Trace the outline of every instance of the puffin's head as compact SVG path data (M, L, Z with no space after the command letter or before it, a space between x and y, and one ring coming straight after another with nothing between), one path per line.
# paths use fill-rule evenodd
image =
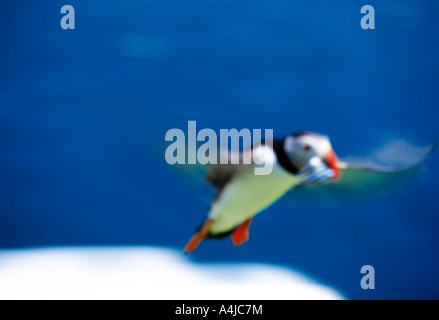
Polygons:
M294 166L300 170L304 167L311 158L317 157L331 169L334 171L335 175L332 179L338 179L341 173L338 158L333 150L332 146L328 137L323 135L312 132L299 132L285 138L284 145L284 150L289 160Z

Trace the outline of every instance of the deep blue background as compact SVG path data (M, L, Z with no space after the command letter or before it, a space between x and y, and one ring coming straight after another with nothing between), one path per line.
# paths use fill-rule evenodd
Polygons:
M164 161L165 131L174 127L185 129L189 120L196 120L199 128L272 128L277 136L304 129L330 134L335 149L342 155L370 150L391 136L403 137L413 141L428 142L437 134L439 97L439 4L433 0L350 1L232 0L208 1L197 0L72 1L0 1L0 246L5 248L56 245L156 245L182 248L206 213L207 203L201 199L198 188L190 186ZM191 258L199 262L246 261L281 264L301 271L355 299L382 299L439 298L439 255L438 156L437 151L427 163L429 171L411 190L382 202L358 206L338 205L316 201L311 203L280 201L255 219L251 229L251 241L239 248L234 248L229 240L204 242ZM363 291L360 287L360 267L367 263L376 268L376 290ZM360 29L360 8L366 4L374 4L376 12L376 31ZM60 7L69 3L76 8L76 30L61 30Z

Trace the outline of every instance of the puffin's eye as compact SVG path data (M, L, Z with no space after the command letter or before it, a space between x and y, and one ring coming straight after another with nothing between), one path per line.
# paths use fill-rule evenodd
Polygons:
M310 145L306 144L303 146L303 150L306 152L310 151L311 147Z

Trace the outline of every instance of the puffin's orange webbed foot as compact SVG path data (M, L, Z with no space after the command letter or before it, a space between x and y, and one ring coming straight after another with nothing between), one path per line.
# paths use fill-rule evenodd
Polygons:
M248 230L251 223L251 218L250 218L246 220L236 228L232 235L232 239L233 243L235 246L239 246L248 241L249 237L249 232Z
M190 239L186 246L184 250L184 253L189 253L195 250L201 241L207 237L209 233L210 228L213 222L213 220L209 219L207 219L200 230Z

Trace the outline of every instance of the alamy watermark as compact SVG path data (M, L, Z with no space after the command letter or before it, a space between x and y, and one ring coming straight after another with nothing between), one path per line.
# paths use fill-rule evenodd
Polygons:
M61 9L60 13L64 16L61 18L60 25L63 30L75 29L75 8L71 5L64 5ZM371 29L375 29L375 10L373 6L369 5L364 5L361 9L360 13L365 15L361 19L360 24L362 29L367 30Z
M361 8L361 14L364 14L360 22L362 29L366 30L371 29L375 29L375 10L373 6L369 5L366 5Z
M369 265L363 265L361 269L361 274L365 274L361 279L360 284L362 289L365 290L371 289L375 289L375 270L373 266Z
M212 164L229 164L233 165L244 164L255 164L254 169L255 175L267 175L271 173L273 168L273 160L266 148L271 148L273 144L273 129L264 129L264 143L258 148L252 150L244 148L257 145L257 143L262 141L262 129L256 129L251 130L245 128L238 131L237 129L221 129L219 135L219 140L216 132L213 129L205 128L197 132L196 121L188 121L187 135L183 130L176 128L170 129L166 132L165 141L172 142L167 148L165 152L165 158L167 163L171 165L178 164L199 164L203 165ZM245 149L248 152L238 152ZM218 139L219 141L219 153L218 150Z
M69 5L65 5L61 8L60 13L64 15L63 16L60 21L60 25L63 30L71 29L75 29L75 10L73 6Z

